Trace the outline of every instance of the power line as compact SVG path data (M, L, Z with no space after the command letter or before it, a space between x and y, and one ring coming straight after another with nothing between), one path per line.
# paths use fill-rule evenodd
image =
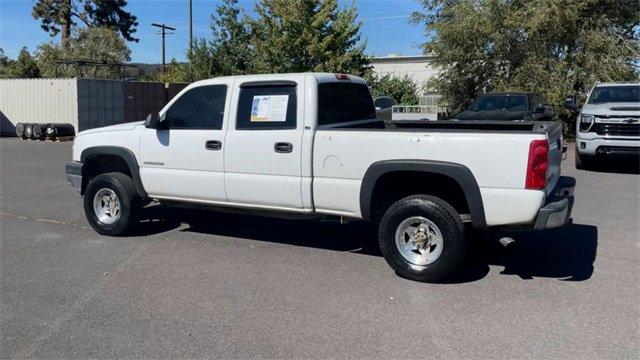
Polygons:
M177 30L173 27L168 26L164 24L162 24L152 23L151 25L156 27L161 28L162 44L162 57L163 75L166 74L166 70L165 51L165 36L168 34L174 34L172 33L167 33L166 30L170 30L174 31Z
M191 52L193 45L193 29L192 10L192 0L189 0L189 49Z

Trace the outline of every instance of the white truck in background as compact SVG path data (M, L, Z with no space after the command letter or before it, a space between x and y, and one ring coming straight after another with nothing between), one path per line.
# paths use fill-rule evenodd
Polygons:
M579 113L576 128L576 154L575 161L577 169L589 169L599 160L623 157L634 158L637 162L640 155L640 83L597 83L590 92L585 103ZM578 112L577 108L569 102L568 107L573 111Z
M379 244L386 261L400 276L421 281L440 281L454 271L462 262L467 245L463 223L478 228L507 226L540 230L562 226L570 222L575 180L560 175L562 152L561 125L554 122L404 122L390 127L376 118L375 108L366 83L360 78L342 74L301 73L224 77L196 82L187 87L158 113L150 115L145 122L129 123L81 132L75 139L72 161L66 165L67 182L84 197L84 208L88 221L97 232L107 235L120 235L135 226L145 199L166 203L196 204L268 215L291 214L312 217L331 216L372 221L379 224Z

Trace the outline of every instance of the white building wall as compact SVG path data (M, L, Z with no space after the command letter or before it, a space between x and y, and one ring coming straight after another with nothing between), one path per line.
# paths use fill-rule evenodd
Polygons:
M428 80L440 73L438 69L432 66L432 57L428 56L391 56L389 57L382 57L374 58L372 62L374 72L379 76L389 75L402 77L407 75L414 80L423 94L426 94L425 84Z

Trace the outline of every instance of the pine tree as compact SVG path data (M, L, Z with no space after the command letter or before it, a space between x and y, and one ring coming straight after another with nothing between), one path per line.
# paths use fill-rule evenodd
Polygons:
M253 52L251 46L251 33L247 15L239 8L237 0L224 0L221 4L217 6L215 14L211 15L211 40L199 39L195 40L192 48L187 51L188 62L179 74L186 76L182 81L194 81L219 76L237 75L250 73L252 69Z
M40 77L40 72L35 60L31 55L27 48L23 47L20 52L17 59L14 61L7 61L7 65L4 71L7 78L36 78Z
M360 31L361 23L356 21L357 13L355 7L339 9L337 0L303 0L299 1L279 0L262 0L256 6L258 18L251 21L253 36L253 45L256 53L254 67L259 72L271 73L316 71L339 72L362 75L369 66L369 59L364 53L366 44L361 41Z
M246 74L251 72L251 64L253 56L253 52L251 46L251 32L247 16L238 6L238 0L224 0L222 4L216 8L217 15L210 16L212 21L211 26L213 39L211 41L212 56L214 60L212 64L212 74L217 75L231 75Z
M32 15L35 19L40 19L42 28L52 36L61 33L61 46L66 47L73 28L78 24L73 19L77 19L89 27L107 27L117 30L127 41L139 41L131 35L136 32L137 20L135 16L124 10L127 4L127 0L37 0L33 8Z

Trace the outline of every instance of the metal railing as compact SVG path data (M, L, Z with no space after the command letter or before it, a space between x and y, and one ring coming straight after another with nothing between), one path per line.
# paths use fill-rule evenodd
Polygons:
M446 113L448 109L446 106L417 105L396 105L392 107L392 113L404 113L427 114L433 114Z

